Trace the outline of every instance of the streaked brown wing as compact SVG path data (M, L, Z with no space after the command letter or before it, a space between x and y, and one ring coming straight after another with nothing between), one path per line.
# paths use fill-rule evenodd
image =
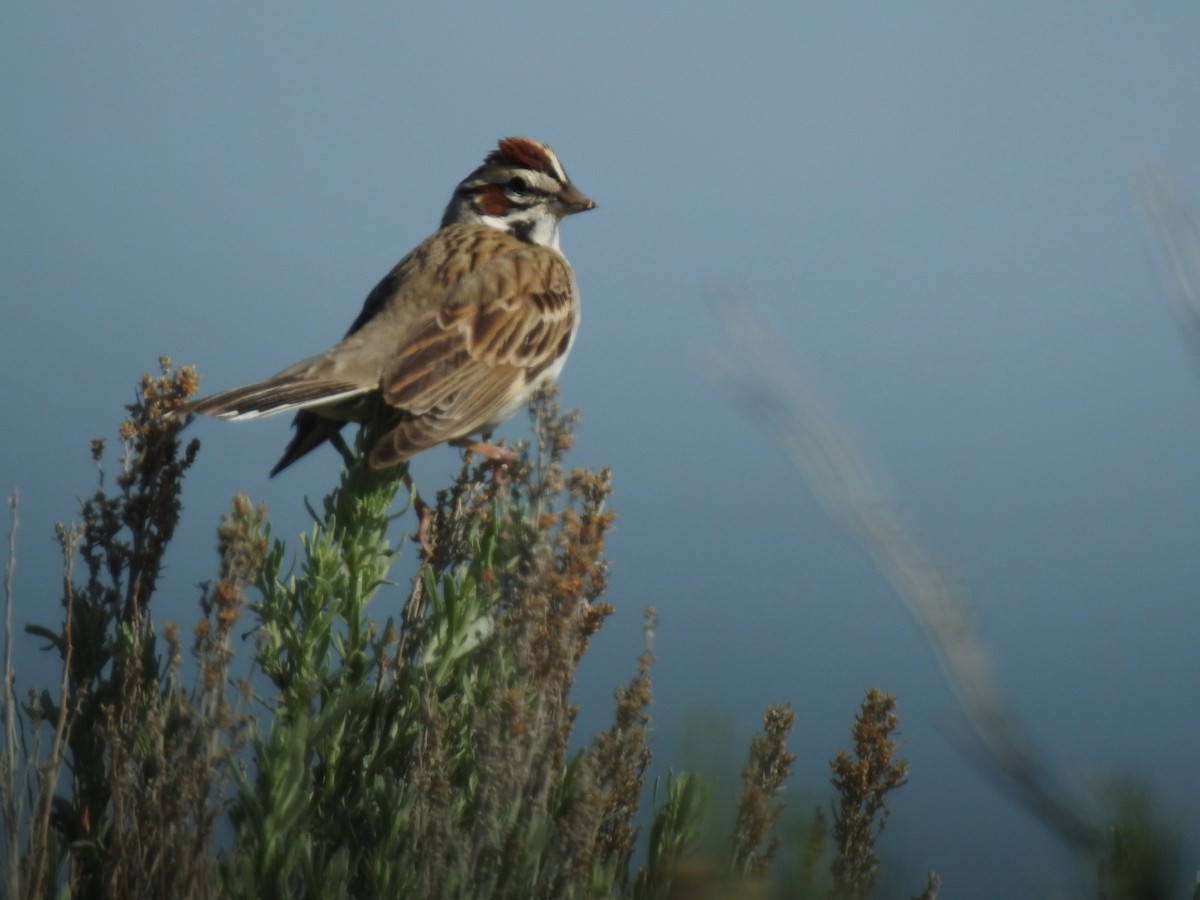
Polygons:
M490 261L457 283L435 316L404 341L382 373L381 386L386 403L419 414L445 403L447 395L478 390L478 383L517 369L534 376L565 353L575 321L571 276L566 262L559 254L545 248L525 245Z
M552 250L524 244L487 262L458 282L435 315L408 336L382 373L381 386L386 403L410 413L411 418L383 440L371 462L386 466L385 458L402 459L441 442L476 432L510 415L523 400L528 383L566 353L576 319L571 274L563 257Z
M439 315L439 323L448 329L457 328L466 333L471 356L483 364L517 366L532 371L539 371L563 353L575 322L572 276L564 258L555 251L536 246L528 246L494 261L460 283Z
M375 468L385 468L399 463L440 444L483 430L484 426L500 421L521 403L528 380L523 370L508 368L506 372L496 371L493 378L476 382L471 393L461 393L451 396L446 404L432 407L421 415L405 414L394 428L375 443L370 455L371 465ZM466 420L464 414L472 415Z

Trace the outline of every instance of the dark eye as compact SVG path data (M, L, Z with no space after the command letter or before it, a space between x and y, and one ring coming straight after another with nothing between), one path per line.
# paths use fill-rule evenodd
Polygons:
M524 193L528 187L527 183L523 177L515 176L510 179L507 183L507 188L516 193Z

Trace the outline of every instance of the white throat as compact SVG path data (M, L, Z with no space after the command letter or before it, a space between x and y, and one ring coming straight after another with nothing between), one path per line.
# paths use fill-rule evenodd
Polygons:
M467 224L480 224L506 232L527 242L551 248L561 253L559 234L559 218L542 207L529 209L519 213L511 213L506 216L492 216L478 212L466 204L457 204L452 210L448 210L442 224L460 223Z

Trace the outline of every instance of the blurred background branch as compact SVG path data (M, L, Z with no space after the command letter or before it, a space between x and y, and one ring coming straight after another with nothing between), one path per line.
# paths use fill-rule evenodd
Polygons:
M1161 165L1145 163L1135 175L1134 194L1147 247L1157 263L1161 280L1172 303L1176 323L1188 349L1190 358L1200 376L1200 226L1193 211L1193 205Z
M1054 784L1038 752L1027 739L993 671L992 661L979 635L968 593L955 573L922 544L833 412L826 406L769 323L753 308L744 289L725 284L709 286L706 297L727 339L727 349L710 348L703 357L702 370L727 399L764 429L786 454L832 523L860 546L930 640L947 682L965 715L971 743L1011 794L1070 845L1090 851L1096 847L1100 836L1083 811Z

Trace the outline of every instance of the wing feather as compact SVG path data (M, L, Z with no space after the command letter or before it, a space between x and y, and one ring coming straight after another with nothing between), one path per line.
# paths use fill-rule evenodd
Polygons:
M514 404L520 403L527 380L523 371L507 367L507 372L497 371L490 380L476 379L471 383L463 385L461 391L447 396L445 404L433 407L420 415L405 415L399 424L380 439L371 450L370 462L374 468L383 468L397 464L442 443L479 431L488 424L503 418ZM477 424L464 426L464 415Z
M564 355L577 321L573 281L565 260L557 252L520 243L517 248L489 260L460 280L430 319L403 342L382 373L381 386L386 403L411 413L413 418L385 439L398 454L408 439L417 444L407 456L433 445L482 430L505 418L520 403L532 378Z
M237 388L210 396L194 402L178 411L182 414L205 414L233 420L248 420L315 406L326 406L367 393L367 389L360 385L334 381L311 381L276 377L270 380Z
M519 244L515 247L500 245L505 251L487 260L452 285L444 303L437 305L431 318L412 331L381 374L381 388L385 402L410 414L373 448L371 463L378 467L392 465L440 443L486 429L508 417L525 397L531 380L565 354L577 321L574 285L564 258L547 248Z

